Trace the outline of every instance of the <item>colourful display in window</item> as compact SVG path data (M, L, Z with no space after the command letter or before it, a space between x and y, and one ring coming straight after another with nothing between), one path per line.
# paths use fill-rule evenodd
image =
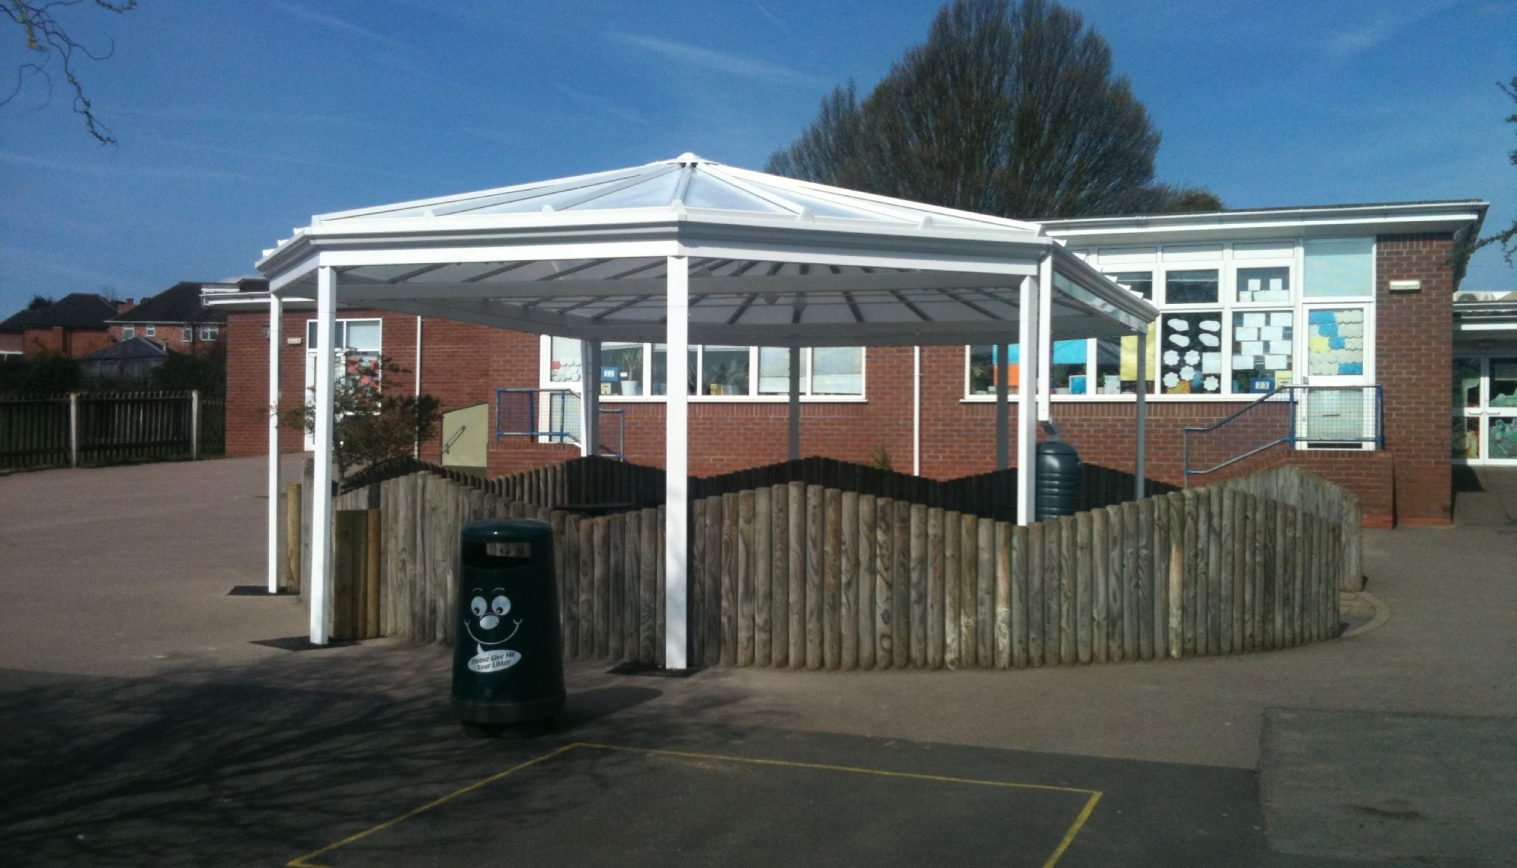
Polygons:
M1293 382L1293 313L1289 311L1248 311L1233 313L1232 381L1234 394L1266 392Z
M1365 310L1358 308L1314 310L1308 312L1308 330L1307 334L1308 366L1307 373L1312 376L1360 376L1364 375L1365 339Z
M1168 314L1163 317L1163 340L1160 355L1162 388L1165 394L1220 394L1223 372L1223 357L1221 347L1221 312L1212 312Z

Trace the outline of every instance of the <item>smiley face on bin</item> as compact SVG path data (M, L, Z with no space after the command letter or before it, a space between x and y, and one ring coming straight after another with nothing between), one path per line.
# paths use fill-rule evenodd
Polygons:
M521 658L520 652L501 647L516 635L522 623L520 618L508 620L507 616L511 610L511 602L502 588L487 589L475 588L471 590L464 627L476 646L477 654L468 661L469 670L482 673L497 672L514 666Z

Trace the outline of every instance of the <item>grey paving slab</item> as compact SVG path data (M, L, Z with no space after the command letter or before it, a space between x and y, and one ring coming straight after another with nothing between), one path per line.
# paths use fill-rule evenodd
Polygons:
M1285 853L1342 858L1375 858L1424 864L1506 866L1517 864L1517 719L1339 712L1314 710L1278 710L1267 713L1260 769L1262 803L1272 847Z

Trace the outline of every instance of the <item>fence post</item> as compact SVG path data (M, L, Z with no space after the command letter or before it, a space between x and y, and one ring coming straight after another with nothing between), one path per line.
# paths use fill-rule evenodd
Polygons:
M69 437L70 467L77 467L79 463L79 392L70 392L68 396L69 402Z
M191 419L190 446L191 460L198 460L200 456L200 431L201 409L201 395L199 389L191 390Z

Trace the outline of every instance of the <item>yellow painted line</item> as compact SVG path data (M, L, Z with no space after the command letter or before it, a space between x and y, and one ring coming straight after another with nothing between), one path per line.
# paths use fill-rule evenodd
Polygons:
M1091 815L1096 805L1102 797L1102 793L1098 791L1090 791L1090 797L1074 822L1066 832L1060 843L1053 853L1045 863L1043 868L1053 868L1074 840L1083 826Z
M1044 868L1053 868L1063 856L1093 812L1103 792L1084 788L967 778L930 774L892 771L832 764L622 746L591 742L573 742L449 793L415 809L334 843L298 857L287 864L291 868L327 868L308 860L365 838L531 766L561 755L575 748L586 748L640 754L847 773L879 777L1026 790L1080 794L1088 796L1083 808L1065 833L1056 849L1044 864Z
M326 868L307 860L356 842L508 776L514 773L562 754L580 744L570 743L550 752L526 761L449 793L408 812L336 842L302 855L286 864L291 868Z

